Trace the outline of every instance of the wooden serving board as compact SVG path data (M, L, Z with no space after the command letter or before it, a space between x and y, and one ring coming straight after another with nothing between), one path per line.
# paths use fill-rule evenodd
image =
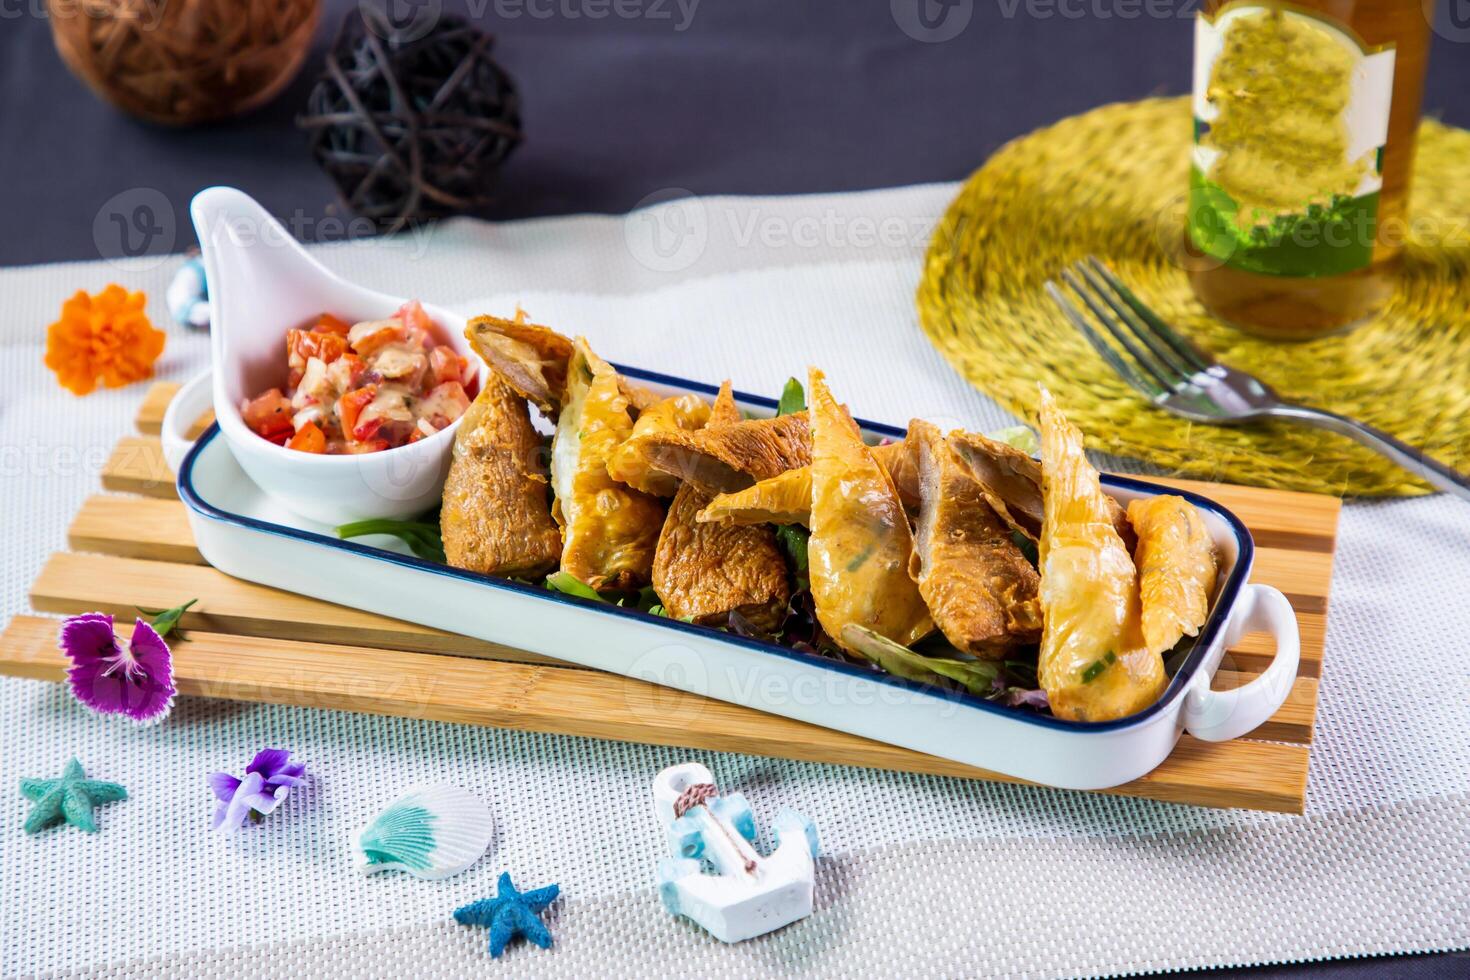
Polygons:
M183 694L346 710L924 773L1015 782L1007 777L890 745L615 675L607 675L537 655L237 580L206 566L198 551L156 437L162 413L178 386L159 383L148 394L136 420L141 435L124 438L102 470L103 487L127 494L89 497L70 526L69 549L51 556L31 589L31 603L38 612L69 614L98 610L124 616L198 597L174 649L177 682ZM1272 584L1287 594L1302 626L1302 656L1298 678L1283 709L1248 738L1212 745L1184 735L1172 755L1153 772L1110 793L1188 804L1302 812L1314 722L1340 501L1331 497L1189 481L1159 481L1199 491L1233 510L1251 527L1258 547L1253 580ZM0 634L0 673L61 681L65 664L57 648L55 619L20 615ZM1263 670L1274 652L1269 637L1252 634L1228 652L1214 683L1218 689L1242 684Z

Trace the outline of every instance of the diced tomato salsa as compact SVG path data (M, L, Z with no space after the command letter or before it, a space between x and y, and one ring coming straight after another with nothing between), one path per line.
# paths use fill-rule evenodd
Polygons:
M408 302L389 318L349 323L325 312L307 327L287 330L285 343L287 384L241 402L240 410L245 423L261 437L293 450L322 454L353 454L386 450L420 440L450 425L467 410L478 386L471 363L448 346L434 343L435 325L417 300Z

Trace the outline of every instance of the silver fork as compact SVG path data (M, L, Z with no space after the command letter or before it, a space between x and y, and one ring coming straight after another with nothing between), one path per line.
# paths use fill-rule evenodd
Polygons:
M1130 358L1131 364L1093 328L1087 317L1052 280L1045 283L1046 290L1068 318L1121 378L1155 405L1184 418L1209 424L1229 424L1269 418L1288 418L1344 435L1372 448L1436 488L1470 501L1470 478L1383 431L1341 415L1282 400L1268 385L1251 375L1218 362L1179 335L1132 293L1104 264L1091 256L1061 272L1061 277Z

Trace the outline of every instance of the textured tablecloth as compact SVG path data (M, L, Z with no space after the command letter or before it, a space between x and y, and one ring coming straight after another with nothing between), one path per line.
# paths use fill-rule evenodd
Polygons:
M524 887L559 881L565 897L552 909L553 951L514 946L498 966L516 974L782 976L793 974L1078 975L1461 948L1470 945L1470 675L1465 654L1470 628L1470 556L1465 505L1440 498L1349 505L1343 512L1306 816L1210 810L1085 794L699 752L723 786L746 792L760 822L787 804L814 818L823 838L814 916L771 936L728 948L661 911L651 881L662 844L648 793L653 774L691 754L672 749L341 713L184 698L164 725L143 729L86 714L60 686L4 678L0 688L0 972L250 976L315 974L455 976L488 968L484 931L455 926L450 910L489 893L503 869ZM793 198L713 198L619 218L555 218L495 226L459 220L412 239L322 247L326 264L390 292L420 295L472 313L524 306L539 320L586 336L608 358L764 393L816 362L857 414L901 424L914 414L985 429L1010 419L955 375L919 333L912 300L926 239L955 187L936 185L860 194ZM116 280L147 291L157 321L173 260L142 267L90 263L0 271L0 487L5 499L0 594L6 614L25 611L27 586L48 553L64 547L66 526L115 440L129 431L143 385L77 400L59 390L41 364L43 330L70 291ZM349 836L398 791L421 780L452 780L489 800L499 824L492 852L466 874L439 883L352 871ZM208 771L242 767L262 745L289 747L309 764L313 780L265 822L233 837L211 835ZM19 777L56 775L74 753L94 776L124 783L131 799L100 809L98 836L64 828L26 837ZM205 341L172 331L159 376L184 380L206 363Z

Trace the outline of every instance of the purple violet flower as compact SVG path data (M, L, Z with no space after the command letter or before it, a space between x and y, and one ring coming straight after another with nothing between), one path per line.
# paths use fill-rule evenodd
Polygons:
M242 779L222 771L212 773L208 778L210 787L220 802L214 814L210 829L232 831L242 827L247 818L258 819L276 809L286 798L290 789L304 781L306 766L301 763L290 763L290 750L266 748L260 751L249 765Z
M136 620L132 635L126 647L122 646L114 630L113 616L101 613L88 613L63 620L59 635L59 646L71 663L66 674L72 693L87 708L101 714L124 714L139 724L161 721L171 710L176 693L170 649L158 632L142 618Z

